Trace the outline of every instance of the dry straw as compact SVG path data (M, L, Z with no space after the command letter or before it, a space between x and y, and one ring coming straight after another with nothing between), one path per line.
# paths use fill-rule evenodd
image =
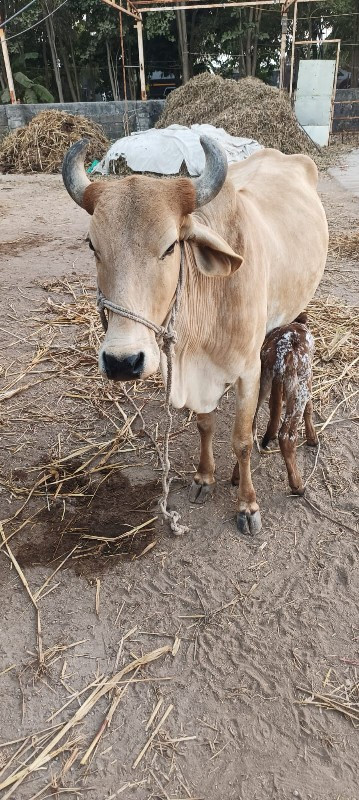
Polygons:
M21 173L38 172L55 173L60 171L65 154L71 145L86 136L90 141L87 153L87 159L89 164L96 158L102 158L109 146L109 142L101 126L82 116L55 110L42 111L33 118L27 126L19 128L6 136L0 144L0 172L9 173Z
M359 229L348 231L333 232L330 234L329 247L330 253L339 257L340 258L346 258L354 261L359 259Z
M117 689L119 684L124 676L141 668L172 652L172 645L165 645L130 662L121 670L112 676L107 676L100 681L70 719L64 724L60 728L50 740L44 748L28 765L16 770L0 782L0 790L15 785L14 789L21 784L26 777L36 771L41 770L44 765L54 758L65 749L65 745L58 746L65 736L75 728L87 715L94 707L101 698ZM81 763L86 763L91 753L98 742L105 728L110 724L115 709L120 701L115 699L111 703L110 709L100 730L90 746L84 755ZM122 690L119 699L123 696L124 690ZM7 793L6 797L10 797L11 793Z
M276 88L267 85L257 78L249 77L236 81L204 73L195 77L183 86L172 92L167 98L164 110L155 127L162 128L174 124L180 124L188 126L195 124L211 124L225 129L230 135L253 138L266 147L274 147L287 154L304 153L315 156L318 151L297 122L287 94L279 92Z

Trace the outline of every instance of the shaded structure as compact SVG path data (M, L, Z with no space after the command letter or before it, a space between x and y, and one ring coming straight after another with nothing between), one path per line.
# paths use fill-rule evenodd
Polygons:
M182 2L177 0L129 0L100 0L120 13L120 20L123 13L133 18L136 22L138 41L140 83L142 101L147 99L145 76L143 41L143 30L142 13L149 13L171 11L183 12L187 10L203 9L270 6L281 6L281 43L279 88L284 89L284 76L286 52L286 40L288 21L288 10L294 3L293 34L291 58L291 68L290 95L292 91L296 25L297 21L297 8L299 0L287 0L283 3L267 0L239 0L220 2L203 0L186 0ZM124 71L124 58L122 24L120 30L123 71ZM126 84L124 80L124 91L126 100ZM309 3L316 0L308 0Z

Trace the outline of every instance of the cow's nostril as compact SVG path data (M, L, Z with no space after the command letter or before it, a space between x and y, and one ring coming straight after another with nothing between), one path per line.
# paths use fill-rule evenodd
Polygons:
M112 380L119 380L123 381L136 379L141 375L143 370L145 357L144 353L140 352L136 354L122 358L119 358L111 353L107 353L104 351L102 355L103 363L107 377Z
M133 358L133 362L132 367L134 374L139 375L142 373L144 364L144 352L140 352L135 356L130 357L131 362Z

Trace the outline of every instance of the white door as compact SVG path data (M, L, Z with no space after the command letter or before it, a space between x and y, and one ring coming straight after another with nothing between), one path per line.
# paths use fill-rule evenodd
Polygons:
M294 109L299 122L314 142L321 146L328 146L331 122L333 94L336 66L336 60L300 60Z

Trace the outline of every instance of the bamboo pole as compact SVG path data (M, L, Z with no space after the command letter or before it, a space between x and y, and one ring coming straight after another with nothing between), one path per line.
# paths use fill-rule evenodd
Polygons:
M294 5L293 24L292 44L291 53L291 63L290 76L289 97L292 98L293 80L294 67L295 47L295 42L297 22L297 0Z
M3 55L10 97L11 104L16 104L16 97L11 66L10 62L5 34L4 29L0 26L0 38Z
M138 41L139 63L140 78L141 96L141 100L146 100L147 98L145 76L144 60L143 37L143 29L142 16L140 13L140 18L138 19L136 24Z
M287 30L288 16L287 11L283 11L281 17L281 40L280 63L279 88L280 90L284 90L285 72L286 48L286 40Z

